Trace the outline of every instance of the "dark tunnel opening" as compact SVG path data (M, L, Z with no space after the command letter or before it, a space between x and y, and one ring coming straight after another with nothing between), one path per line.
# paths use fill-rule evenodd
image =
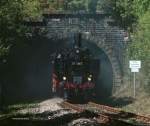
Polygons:
M88 47L92 53L95 58L100 60L100 65L99 76L98 81L96 85L96 90L97 100L103 101L104 100L112 95L113 81L113 74L112 65L108 57L105 52L94 43L95 42L84 41L84 46Z
M38 100L50 98L52 97L51 88L51 67L50 55L54 53L57 50L62 48L69 47L72 45L72 40L68 39L60 40L51 40L47 38L41 37L36 37L28 41L28 44L25 45L20 47L19 50L13 49L10 57L9 58L9 63L5 74L3 92L3 102L6 104L14 104L20 102L29 102L34 100ZM99 80L96 88L97 90L98 99L100 99L105 98L111 95L112 89L113 80L112 73L112 69L111 64L106 54L98 47L93 43L83 40L83 46L87 46L95 56L99 58L101 65Z

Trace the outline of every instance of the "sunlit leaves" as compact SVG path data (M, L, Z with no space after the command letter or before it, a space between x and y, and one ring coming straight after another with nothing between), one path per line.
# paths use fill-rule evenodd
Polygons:
M41 11L40 4L39 0L25 0L22 2L23 8L23 12L24 16L30 17L33 18L39 18L37 17L41 16Z
M144 12L145 14L145 10L146 12L147 10L150 6L150 1L148 0L134 0L133 2L134 12L135 12L137 16L141 16Z
M6 56L9 50L10 46L7 47L0 43L0 57L2 57Z
M132 51L131 56L133 57L137 57L144 60L146 59L150 59L150 11L147 11L139 20L139 24L137 29L134 34L133 43L132 42L130 49L131 47L131 53Z
M20 36L21 38L24 34L26 30L26 29L22 24L24 18L27 17L34 19L34 18L38 18L40 15L40 4L38 0L2 0L0 2L0 56L7 54L11 46L16 45L19 43L21 43Z

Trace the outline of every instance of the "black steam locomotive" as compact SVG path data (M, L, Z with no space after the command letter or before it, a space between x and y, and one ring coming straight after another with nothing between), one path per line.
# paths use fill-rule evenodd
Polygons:
M95 96L95 89L99 72L99 66L100 64L98 59L94 59L88 48L83 48L81 45L81 33L80 35L79 33L75 35L75 40L74 47L70 49L64 49L61 51L56 53L53 60L53 64L52 83L52 91L60 96L62 96L66 99L71 99L75 97L81 97L85 99Z

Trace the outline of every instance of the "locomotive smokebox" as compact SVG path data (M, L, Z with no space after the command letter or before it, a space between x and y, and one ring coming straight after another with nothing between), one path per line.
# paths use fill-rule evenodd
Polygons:
M75 33L74 38L75 43L74 41L74 47L82 48L81 47L82 45L81 41L82 37L82 34L80 33Z

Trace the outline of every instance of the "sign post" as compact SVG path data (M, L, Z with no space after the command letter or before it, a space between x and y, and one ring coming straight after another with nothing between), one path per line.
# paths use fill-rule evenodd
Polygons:
M131 72L133 72L134 74L133 82L134 80L133 84L135 85L133 86L134 90L134 99L136 95L136 74L134 73L140 72L139 71L139 70L141 67L141 61L134 60L130 60L132 61L129 61L129 68L131 68Z
M136 81L135 75L135 71L134 74L134 99L136 94L135 91L136 93L136 83L135 79Z

